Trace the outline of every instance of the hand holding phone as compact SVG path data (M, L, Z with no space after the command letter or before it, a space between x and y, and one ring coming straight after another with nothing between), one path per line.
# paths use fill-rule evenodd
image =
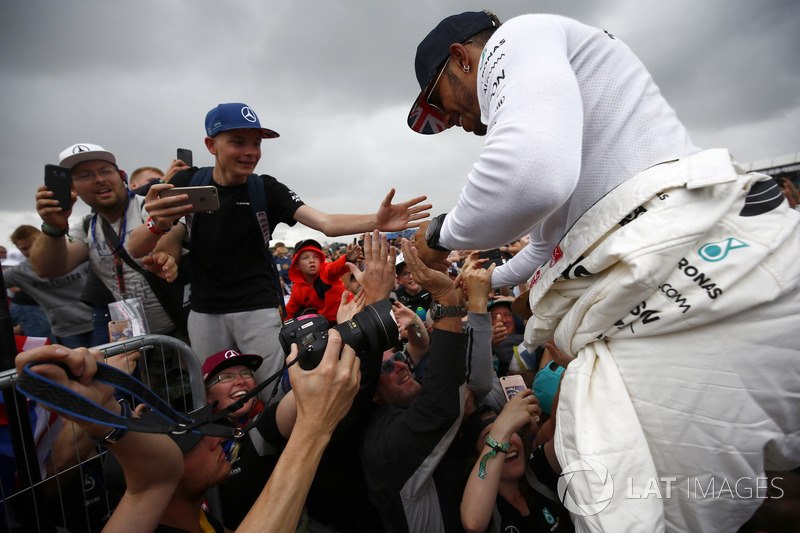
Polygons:
M71 193L72 189L71 178L71 169L55 165L45 165L45 174L44 183L49 191L53 192L53 199L58 200L60 208L65 211L71 210L72 206L72 202Z

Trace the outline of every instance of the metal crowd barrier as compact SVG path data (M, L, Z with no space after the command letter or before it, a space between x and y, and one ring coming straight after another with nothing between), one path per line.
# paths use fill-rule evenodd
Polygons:
M3 423L0 427L0 532L37 532L66 531L76 533L100 531L124 490L124 485L104 474L109 464L107 450L96 446L81 435L70 422L49 413L25 400L14 388L17 377L14 369L0 372L0 388L4 401L0 407ZM106 358L120 355L134 376L178 410L189 412L206 404L205 391L200 363L188 345L174 338L161 335L148 335L98 346ZM214 492L209 495L212 511L217 514L216 496ZM133 361L135 352L139 352L138 363ZM134 405L136 399L128 398Z

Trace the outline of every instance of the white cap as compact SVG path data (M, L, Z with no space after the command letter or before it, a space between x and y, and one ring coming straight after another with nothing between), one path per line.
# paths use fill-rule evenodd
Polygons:
M109 162L116 165L116 160L113 154L107 151L102 147L98 145L87 143L79 143L71 146L62 151L59 156L59 165L65 167L71 168L80 163L92 160L101 160Z

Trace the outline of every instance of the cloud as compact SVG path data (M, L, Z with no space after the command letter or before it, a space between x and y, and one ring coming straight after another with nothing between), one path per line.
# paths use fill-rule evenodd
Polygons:
M35 188L42 182L44 164L57 162L59 151L76 142L95 142L114 152L124 170L146 165L167 167L178 147L193 149L196 164L213 164L203 144L203 118L219 102L242 101L255 108L265 126L279 130L281 138L265 142L258 171L277 176L314 207L331 212L372 212L389 189L396 186L400 200L427 193L439 213L452 208L482 145L480 140L456 130L432 137L417 136L405 126L405 118L418 89L412 66L417 43L442 17L468 9L483 9L485 1L343 2L151 0L124 3L89 0L6 2L0 22L2 118L5 134L0 150L3 167L0 215L8 227L31 218ZM800 13L794 0L750 0L564 2L499 0L490 6L503 20L531 11L560 13L609 30L630 45L646 65L700 147L728 146L741 161L761 159L798 151L800 135L796 126L800 104L800 63L795 57L800 45ZM308 229L279 227L275 235L298 235Z

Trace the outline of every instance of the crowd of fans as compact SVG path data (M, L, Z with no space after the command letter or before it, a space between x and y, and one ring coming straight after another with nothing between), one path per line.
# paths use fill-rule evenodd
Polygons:
M92 527L165 531L318 531L322 532L571 531L576 510L565 505L556 446L560 384L573 357L562 353L551 336L537 346L525 341L530 271L523 283L497 282L517 278L514 270L540 252L528 236L489 250L445 250L440 244L464 241L452 214L428 228L390 243L385 234L426 226L430 207L423 196L395 204L393 188L373 215L328 214L308 206L288 187L272 176L254 174L263 140L277 137L245 103L224 103L210 109L205 120L205 145L216 161L213 168L196 168L176 159L165 170L143 166L127 177L113 153L96 144L74 143L59 155L59 165L71 169L73 205L80 198L93 212L78 221L41 185L35 195L42 229L22 225L9 237L25 259L2 272L17 335L49 339L46 344L19 354L17 370L32 362L55 361L63 365L37 371L115 414L147 417L141 406L126 406L107 385L94 378L101 354L88 348L127 336L154 332L186 341L202 367L206 401L212 410L226 412L220 423L239 429L236 438L129 432L62 412L64 438L53 445L53 464L98 461L102 446L113 452L95 470L114 512L110 516L87 505ZM300 357L296 343L287 355L278 338L285 321L319 314L331 326L348 323L367 306L389 299L398 334L383 350L355 350L332 328L321 360L310 368L286 364ZM359 235L353 242L326 244L307 238L291 246L270 240L277 225L298 223L331 237ZM454 87L458 81L439 60L435 70L420 78L425 105L449 107L449 100L429 101L439 82ZM212 211L196 210L188 193L162 194L173 188L214 186L220 205ZM448 56L466 76L476 58L472 40L458 39ZM480 120L465 110L456 120L444 109L444 125L481 130ZM773 472L786 499L797 498L795 473ZM524 390L506 394L500 377L521 375ZM477 32L495 24L483 14L464 14ZM219 487L221 506L208 513L204 500L211 487ZM789 180L780 185L793 208L800 198ZM578 219L566 211L547 214L562 225ZM276 375L281 384L246 397L262 383ZM173 384L184 377L179 366L163 369ZM108 363L131 372L130 359ZM192 405L181 387L179 406Z

